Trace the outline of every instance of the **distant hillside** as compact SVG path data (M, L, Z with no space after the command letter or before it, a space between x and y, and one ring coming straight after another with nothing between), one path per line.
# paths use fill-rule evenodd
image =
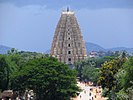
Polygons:
M132 54L133 52L133 48L119 47L114 48L106 49L97 44L92 43L88 42L85 43L87 52L96 51L105 51L103 52L112 51L122 51L126 50L128 52L126 53ZM8 50L11 50L11 47L3 46L5 45L0 45L0 54L6 54ZM50 50L48 50L44 53L50 53Z
M106 50L115 51L125 51L123 50L128 51L126 52L130 54L133 53L133 48L120 47L115 47L117 48L111 48Z
M129 52L129 54L133 53L133 48L119 47L107 49L104 48L99 45L93 43L87 42L85 43L87 51L87 52L91 52L92 50L97 51L105 51L103 52L110 51L122 51L126 50L128 54Z
M133 48L119 47L114 48L106 49L97 44L92 43L88 42L85 42L86 50L87 52L96 51L105 51L103 52L112 51L122 51L126 50L128 54L129 52L129 54L133 53ZM50 53L50 49L45 52L45 53L49 54Z
M96 44L88 42L85 42L87 52L90 52L94 50L95 51L105 51L107 50L102 47Z
M44 52L47 54L50 54L50 50L48 50Z
M94 51L98 51L103 50L101 51L106 51L104 48L96 44L88 42L85 43L85 44L87 52L90 52L94 50ZM50 53L50 49L46 51L44 52L48 54Z
M0 54L6 54L8 50L11 50L11 48L6 46L0 45Z

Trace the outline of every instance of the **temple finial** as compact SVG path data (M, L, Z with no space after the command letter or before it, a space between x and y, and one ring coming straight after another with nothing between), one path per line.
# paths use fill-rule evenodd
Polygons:
M69 7L67 7L67 12L69 12Z

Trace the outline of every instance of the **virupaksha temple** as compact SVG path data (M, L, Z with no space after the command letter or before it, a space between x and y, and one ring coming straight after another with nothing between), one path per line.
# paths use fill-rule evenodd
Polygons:
M56 27L51 48L51 54L52 56L57 58L60 62L62 62L66 64L74 64L74 62L80 61L85 59L87 57L86 52L85 43L84 43L82 34L76 18L75 15L74 11L70 11L68 7L67 10L63 11L62 11L60 19Z

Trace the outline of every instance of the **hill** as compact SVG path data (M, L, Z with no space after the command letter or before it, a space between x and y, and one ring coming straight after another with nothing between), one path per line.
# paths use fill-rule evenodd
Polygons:
M11 50L11 48L3 45L0 45L0 54L6 54L8 50Z
M107 50L102 47L100 45L88 42L85 42L85 44L87 52L96 51L105 51Z
M129 54L133 53L133 48L120 47L105 49L107 48L104 48L101 46L97 44L88 42L85 42L86 50L87 52L96 51L104 51L105 52L110 51L114 52L115 51L122 51L126 50L128 54L129 52ZM50 52L50 50L47 50L45 53L49 54Z
M124 50L128 53L130 54L133 53L133 48L120 47L115 47L117 48L111 48L106 50L110 51L108 50L113 51L124 51Z
M117 51L125 51L123 50L128 51L126 52L130 54L133 53L133 48L119 47L112 48L106 49L97 44L92 43L88 42L85 43L87 52L96 51L104 51L105 52L110 51L114 51L112 52Z
M103 52L112 51L122 51L126 50L128 52L126 53L132 54L133 52L133 48L119 47L112 48L106 49L97 44L91 43L89 42L85 42L87 52L96 51L105 51ZM8 50L11 50L11 47L5 46L4 45L0 45L0 54L6 54ZM50 50L48 50L44 53L50 53Z

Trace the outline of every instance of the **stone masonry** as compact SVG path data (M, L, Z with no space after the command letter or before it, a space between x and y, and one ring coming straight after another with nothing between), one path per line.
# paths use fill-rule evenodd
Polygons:
M69 11L69 9L66 10L68 11L62 11L60 19L58 23L55 31L53 40L51 48L51 54L54 58L55 57L61 62L68 64L74 64L74 62L80 61L86 58L87 54L86 56L86 50L85 45L83 39L83 37L81 32L77 21L75 15L73 11Z

